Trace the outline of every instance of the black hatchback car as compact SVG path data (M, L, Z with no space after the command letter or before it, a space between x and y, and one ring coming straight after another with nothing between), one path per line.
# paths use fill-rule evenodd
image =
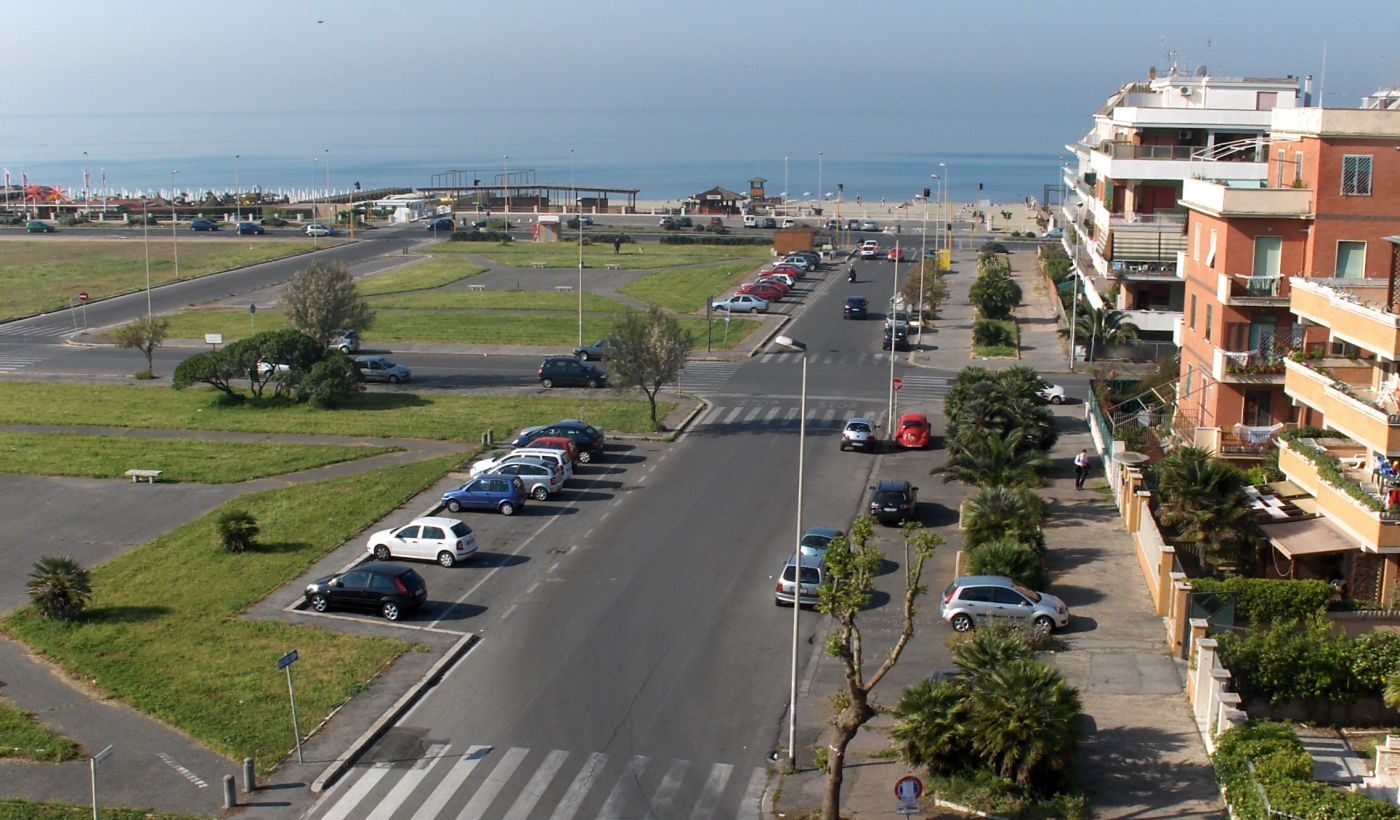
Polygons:
M307 585L304 596L310 607L317 612L324 612L330 609L349 609L379 613L389 621L398 621L404 613L417 609L427 598L426 582L415 570L402 564L390 562L372 562L357 566L345 572L321 578Z
M907 324L902 322L887 322L884 327L882 339L882 349L887 350L893 349L897 351L907 351L911 349Z
M905 481L880 481L874 487L869 506L870 514L883 524L896 525L908 520L916 520L917 494L918 488Z
M568 438L577 446L579 454L578 460L583 463L588 463L602 456L605 450L605 435L601 429L577 420L564 420L550 425L525 429L511 443L514 448L526 447L540 437L555 437Z
M848 319L865 319L868 315L868 301L866 297L862 296L848 296L845 301L843 311L843 318Z
M544 388L551 388L557 386L577 386L593 388L605 387L607 383L607 374L596 366L580 361L572 356L547 358L542 363L538 372L539 381Z
M220 230L220 225L212 220L202 219L195 219L190 224L191 230L196 231L216 231Z

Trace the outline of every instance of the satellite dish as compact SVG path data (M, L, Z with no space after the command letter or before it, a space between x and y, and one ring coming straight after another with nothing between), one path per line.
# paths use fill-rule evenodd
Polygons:
M1204 78L1208 76L1208 69L1206 65L1199 65L1195 71L1195 76Z

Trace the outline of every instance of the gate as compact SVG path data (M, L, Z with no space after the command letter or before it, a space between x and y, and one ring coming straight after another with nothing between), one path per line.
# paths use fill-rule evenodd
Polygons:
M1225 595L1212 592L1189 592L1188 597L1188 605L1187 609L1188 625L1185 642L1185 656L1189 658L1191 654L1192 631L1188 628L1191 619L1201 619L1207 622L1206 636L1210 637L1221 633L1235 631L1235 619L1237 600L1236 592Z

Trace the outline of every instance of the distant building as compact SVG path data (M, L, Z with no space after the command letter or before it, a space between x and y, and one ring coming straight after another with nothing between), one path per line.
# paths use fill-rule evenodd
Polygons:
M740 203L744 199L743 195L717 186L706 191L694 195L690 201L693 206L693 212L699 214L730 215L740 213Z

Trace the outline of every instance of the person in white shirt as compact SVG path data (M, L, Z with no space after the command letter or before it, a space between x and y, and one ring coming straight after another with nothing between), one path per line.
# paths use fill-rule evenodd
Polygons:
M1090 460L1086 449L1082 449L1080 453L1074 458L1075 472L1075 482L1077 490L1082 490L1089 473Z

